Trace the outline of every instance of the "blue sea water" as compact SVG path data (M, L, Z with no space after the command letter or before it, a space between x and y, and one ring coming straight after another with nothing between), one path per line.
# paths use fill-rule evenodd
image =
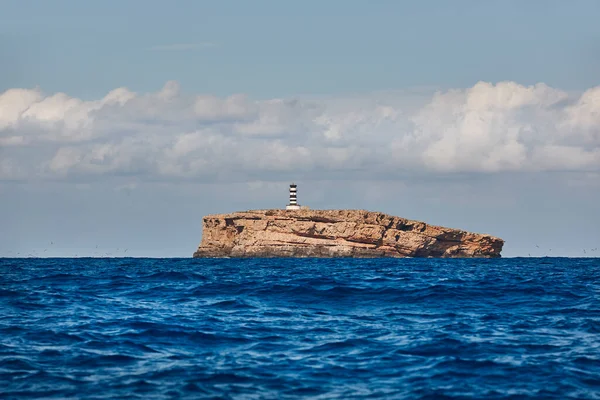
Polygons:
M324 260L314 259L124 259L0 259L0 399L58 398L121 399L221 398L232 399L340 398L427 399L600 399L600 259L469 259L455 260L421 259Z

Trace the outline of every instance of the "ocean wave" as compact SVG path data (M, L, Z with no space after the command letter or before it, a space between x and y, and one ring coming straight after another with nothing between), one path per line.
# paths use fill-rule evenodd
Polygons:
M600 282L600 261L584 259L553 259L441 260L412 259L336 260L303 259L189 260L126 259L54 259L0 260L0 390L2 399L45 398L336 398L460 399L599 398L600 388Z

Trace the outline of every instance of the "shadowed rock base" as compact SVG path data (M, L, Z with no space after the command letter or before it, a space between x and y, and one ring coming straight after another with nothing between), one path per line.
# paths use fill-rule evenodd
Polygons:
M425 223L379 213L360 210L286 210L272 209L209 215L203 218L203 234L201 243L193 257L233 257L237 258L252 257L354 257L359 258L392 257L494 258L499 257L504 243L502 239L485 234L477 234L460 230L428 225Z

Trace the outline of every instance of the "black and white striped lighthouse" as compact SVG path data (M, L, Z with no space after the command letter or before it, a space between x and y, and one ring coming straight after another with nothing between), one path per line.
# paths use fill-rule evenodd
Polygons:
M296 210L300 209L300 207L297 202L297 185L293 183L291 185L290 183L289 194L289 203L286 207L286 210Z

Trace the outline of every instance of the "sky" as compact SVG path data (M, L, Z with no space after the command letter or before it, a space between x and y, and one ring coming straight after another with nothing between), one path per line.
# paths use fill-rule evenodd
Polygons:
M200 241L202 215L252 209L285 207L289 182L298 183L298 201L313 208L359 208L497 236L506 240L503 256L600 256L600 213L597 205L600 194L600 30L598 1L456 1L342 0L290 2L274 1L66 1L2 0L0 10L0 256L113 256L190 257Z

